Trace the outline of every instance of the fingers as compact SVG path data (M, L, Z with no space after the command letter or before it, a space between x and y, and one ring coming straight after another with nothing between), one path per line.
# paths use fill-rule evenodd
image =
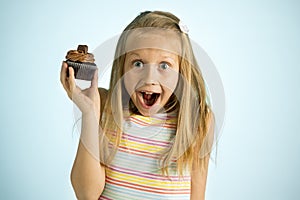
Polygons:
M74 71L72 67L68 67L69 73L69 77L67 78L68 80L69 85L70 89L69 87L70 96L72 99L72 95L76 87L75 79L74 75Z
M60 80L63 85L64 87L65 85L66 75L67 67L68 67L66 63L63 61L62 63L60 75Z
M70 96L70 94L69 84L67 80L68 79L66 75L67 75L68 66L66 62L63 61L62 64L60 75L60 80L63 86L63 87L67 93L67 95L70 97L68 98L72 98Z
M82 99L79 98L86 98L81 95L85 95L89 97L90 98L92 98L88 91L88 88L83 91L76 85L75 78L75 72L73 68L74 67L69 67L66 62L63 62L62 65L60 75L60 80L69 98L76 103L76 102L80 103ZM91 84L90 89L94 90L98 92L98 69L96 69L94 73L94 75L91 81ZM69 73L69 74L68 78L67 76L67 69Z
M98 89L98 67L95 71L94 75L91 82L91 88Z

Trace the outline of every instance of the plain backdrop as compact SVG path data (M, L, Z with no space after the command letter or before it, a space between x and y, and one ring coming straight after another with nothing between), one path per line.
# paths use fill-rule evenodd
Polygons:
M136 0L110 1L13 1L1 1L0 8L1 37L0 42L1 70L0 86L1 90L0 191L0 199L12 200L25 199L36 200L76 199L69 178L78 143L78 130L72 128L75 122L72 103L67 97L59 81L60 66L67 50L76 48L78 44L88 44L91 50L109 38L120 33L131 20L143 10L160 10L169 11L180 17L190 29L190 35L207 53L213 61L223 82L226 98L226 118L219 141L215 162L210 163L206 194L206 200L276 200L299 199L300 170L300 134L299 121L300 117L299 104L300 68L299 64L300 42L300 2L295 0L267 0L185 1L181 0L149 1Z

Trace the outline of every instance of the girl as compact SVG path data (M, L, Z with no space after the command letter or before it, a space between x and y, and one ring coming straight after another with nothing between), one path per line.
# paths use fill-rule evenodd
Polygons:
M78 199L193 199L204 200L209 158L213 140L214 116L208 103L203 77L195 59L186 29L177 17L170 13L158 11L151 12L147 11L140 14L126 27L119 39L112 68L109 91L98 87L98 72L96 72L89 88L82 90L76 85L74 78L74 70L63 61L61 72L61 82L68 95L82 112L82 124L81 137L71 174L71 182ZM68 69L70 76L65 77Z

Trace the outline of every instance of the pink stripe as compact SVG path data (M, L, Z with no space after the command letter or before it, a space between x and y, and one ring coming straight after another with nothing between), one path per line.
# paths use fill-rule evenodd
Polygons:
M104 196L100 196L98 200L113 200L111 199L110 199Z
M112 179L111 177L107 177L107 181L108 183L124 187L136 189L137 190L150 192L166 194L188 194L190 193L190 189L185 189L175 188L173 189L161 188L150 186L146 186L120 180Z

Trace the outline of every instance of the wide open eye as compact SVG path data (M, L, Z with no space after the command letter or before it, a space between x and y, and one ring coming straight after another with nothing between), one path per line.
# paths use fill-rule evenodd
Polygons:
M164 62L162 62L159 67L164 70L168 69L170 66L169 67L168 63Z
M139 68L143 67L143 62L139 61L134 61L133 64L133 66Z

